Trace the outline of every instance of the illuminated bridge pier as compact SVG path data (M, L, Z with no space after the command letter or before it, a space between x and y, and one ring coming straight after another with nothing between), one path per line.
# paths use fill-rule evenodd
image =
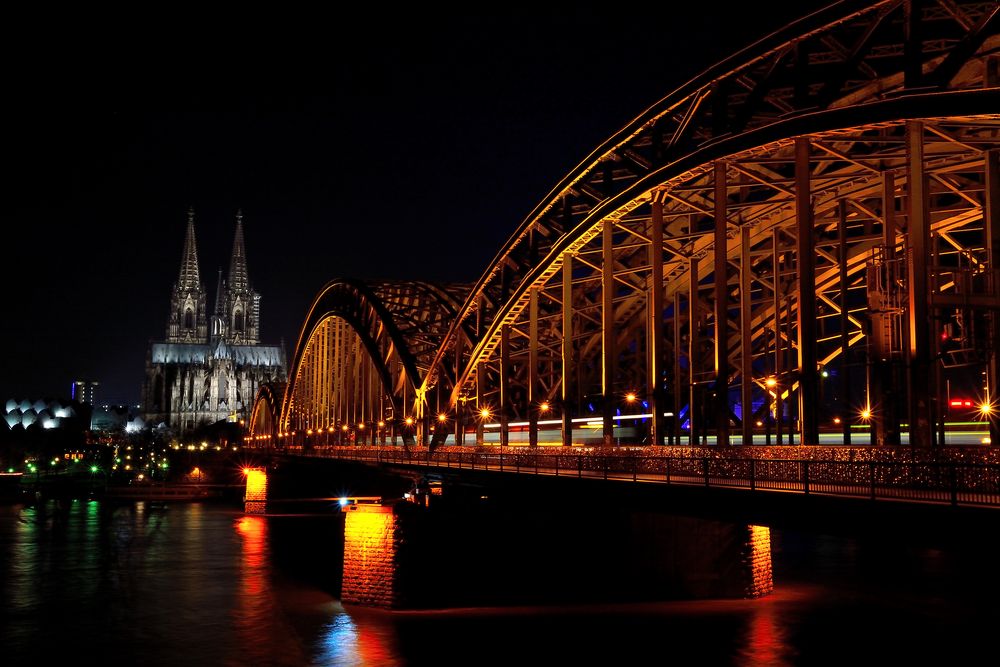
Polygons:
M751 598L767 595L773 588L769 528L648 513L621 513L596 511L586 516L567 517L561 508L534 507L507 512L481 510L472 523L466 513L436 512L409 502L352 505L344 519L344 563L341 599L344 603L393 609L492 604L522 604L543 601L626 601L689 598ZM627 569L614 565L617 553L644 553L644 558L632 558ZM523 558L515 552L530 548L533 557ZM463 559L455 554L477 554L475 558Z
M596 444L819 444L821 435L852 445L862 426L867 445L926 448L947 443L954 423L977 423L981 442L997 442L998 342L1000 338L1000 21L996 2L889 0L837 3L790 25L711 68L643 112L568 173L521 223L474 284L333 280L317 293L303 324L287 386L261 390L248 436L262 446L291 450L356 445L428 446L524 443L529 446Z
M385 491L384 495L335 498L280 497L266 500L269 485L308 494L319 479L338 486L350 478L356 489L366 470L352 470L353 463L316 459L310 461L311 482L300 477L305 460L300 458L276 467L246 467L246 515L278 521L323 520L310 526L321 549L323 570L338 569L342 552L342 570L326 575L340 582L340 599L346 604L394 609L404 609L546 602L622 602L701 598L756 598L772 592L770 529L735 517L677 516L667 504L651 502L607 489L591 497L586 513L567 506L567 496L556 488L527 496L516 486L451 483L424 498L407 500L389 490L407 478L416 481L424 476L397 468L369 481ZM621 556L631 554L628 567L620 567Z

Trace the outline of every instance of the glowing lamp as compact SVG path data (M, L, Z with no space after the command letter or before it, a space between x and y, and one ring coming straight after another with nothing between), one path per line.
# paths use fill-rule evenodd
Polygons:
M769 388L774 388L777 384L777 382L776 378L772 377L768 377L765 381L765 386Z
M630 403L634 403L637 399L636 393L632 392L628 392L625 397L626 402Z
M491 416L491 412L489 408L482 408L480 411L480 415L482 419L487 419Z
M413 425L414 424L414 420L413 418L409 416L405 418L405 424L409 426Z
M440 423L444 423L447 419L447 415L444 413L439 413L437 416L437 421Z
M550 410L550 406L548 402L542 402L539 407L540 411L544 413L544 412L548 412Z
M348 425L344 424L341 426L342 431L346 432L349 428Z

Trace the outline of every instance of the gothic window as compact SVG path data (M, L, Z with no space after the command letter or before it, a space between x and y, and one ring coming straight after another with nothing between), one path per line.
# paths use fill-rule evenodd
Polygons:
M236 310L234 313L234 330L241 333L244 329L244 316L242 310Z
M193 311L189 308L185 310L184 319L184 328L189 329L193 328Z

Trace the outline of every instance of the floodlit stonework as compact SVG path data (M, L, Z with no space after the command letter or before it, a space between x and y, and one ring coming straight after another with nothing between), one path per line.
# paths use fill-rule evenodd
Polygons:
M252 289L248 275L241 212L236 215L236 230L227 281L219 271L214 311L208 318L208 297L200 276L194 226L194 210L188 212L187 231L178 281L173 287L165 341L152 341L147 352L145 382L143 388L143 410L146 422L154 426L163 424L182 435L199 426L225 421L246 420L258 388L262 383L286 380L286 358L283 346L262 344L260 337L260 295Z

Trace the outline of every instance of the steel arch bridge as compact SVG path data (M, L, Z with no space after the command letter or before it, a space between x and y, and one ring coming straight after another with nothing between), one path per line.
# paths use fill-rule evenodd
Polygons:
M755 431L812 445L835 416L847 444L851 422L870 421L873 444L898 444L905 423L911 445L939 443L952 390L974 396L996 442L1000 311L1000 2L888 0L880 2L839 2L799 20L716 65L649 108L595 150L559 182L520 224L475 284L438 286L423 282L332 281L317 295L302 328L286 390L260 394L250 436L282 444L337 443L461 444L493 432L501 446L523 437L530 445L598 441L611 445L625 430L628 444L752 441Z

